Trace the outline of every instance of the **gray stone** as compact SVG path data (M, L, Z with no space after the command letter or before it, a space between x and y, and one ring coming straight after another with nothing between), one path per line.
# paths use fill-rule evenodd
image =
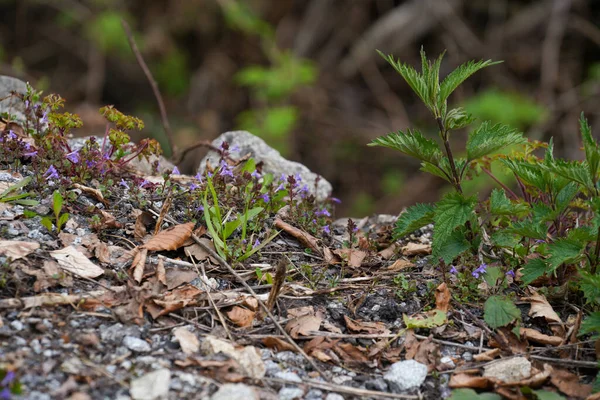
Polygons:
M139 400L152 400L167 399L170 384L171 374L168 369L159 369L134 380L131 383L130 392L132 399Z
M251 387L241 383L235 384L228 383L221 386L218 391L213 394L210 399L213 400L231 400L235 399L254 400L259 400L259 396L257 392Z
M26 83L18 79L13 77L0 75L0 99L5 99L0 102L0 113L7 112L17 117L16 122L21 123L25 121L25 104L18 97L10 96L12 90L20 94L25 94L27 91Z
M304 390L300 388L296 387L285 387L281 388L278 394L280 400L291 400L302 399L304 395Z
M372 379L365 382L365 388L369 390L373 390L378 391L385 392L388 390L388 386L384 379L380 377L374 379Z
M296 382L302 382L302 380L296 373L289 371L282 371L275 374L275 378Z
M20 331L24 329L24 325L21 321L17 320L15 320L11 322L10 325L15 331Z
M129 349L136 352L142 353L151 351L151 346L145 341L139 338L138 338L131 336L126 336L123 340L123 345L124 345Z
M100 326L100 337L103 342L108 342L112 344L118 344L122 341L125 336L129 336L140 337L140 332L139 327L132 325L125 327L121 323L117 323L109 326L104 325Z
M473 354L470 352L467 351L462 354L462 358L466 361L472 361L473 359Z
M524 357L516 357L498 361L484 367L484 377L488 377L497 379L506 383L517 382L530 377L531 375L531 362Z
M304 399L307 400L322 400L323 398L323 393L321 390L317 389L310 389L306 394Z
M418 388L424 381L427 375L427 366L414 360L405 360L393 364L383 377L392 392L397 393Z
M329 393L325 398L325 400L344 400L344 397L341 395L337 393Z
M303 164L285 159L279 152L271 147L262 139L246 131L230 131L222 134L211 143L219 149L223 142L228 142L231 155L235 158L244 156L249 153L252 158L257 162L263 161L263 172L273 174L276 180L283 174L288 175L294 175L299 174L302 180L300 186L306 184L309 191L316 196L317 200L324 200L330 196L332 191L332 185L321 176L318 182L318 186L315 192L315 182L318 175L312 172ZM207 160L213 168L218 166L219 156L216 152L210 151L201 161L198 172L203 173L205 172Z

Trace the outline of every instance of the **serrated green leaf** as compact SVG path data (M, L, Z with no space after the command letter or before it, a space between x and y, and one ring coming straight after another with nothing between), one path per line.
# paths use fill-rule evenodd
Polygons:
M397 150L405 154L416 158L424 162L430 163L434 165L438 164L443 155L439 146L435 141L425 138L419 131L408 129L406 133L401 131L389 133L388 135L379 137L367 145L372 146L382 146Z
M450 166L447 161L447 157L444 156L441 160L438 166L428 163L422 161L420 170L431 174L439 177L445 180L450 183L453 183L453 179L451 178L452 174L451 170L446 169L446 165Z
M584 161L568 161L559 159L555 159L553 163L549 164L544 164L544 168L553 173L572 181L579 183L585 187L590 191L594 192L594 186L587 163Z
M433 254L440 254L441 247L445 242L449 240L452 233L457 227L462 226L472 217L477 200L475 196L466 198L461 194L453 192L446 195L438 202L435 209L434 218L433 249Z
M419 203L407 208L399 217L396 223L396 226L394 230L394 237L400 238L420 228L433 222L433 216L435 208L432 204L428 204Z
M433 259L438 260L442 258L445 263L450 264L457 257L469 249L471 244L466 240L464 231L456 230L448 238L448 239L434 246L433 253Z
M537 391L533 391L533 393L537 398L537 400L566 400L566 398L559 394L555 392L543 390L535 390Z
M582 111L580 118L580 131L582 136L586 158L590 176L594 182L596 179L600 165L600 149L598 145L594 139L592 135L591 128L588 123Z
M506 298L495 295L497 296L492 296L487 299L484 305L484 319L489 326L494 329L507 325L520 318L521 314L519 310L512 301Z
M559 191L556 197L555 203L556 207L556 211L560 214L567 209L571 202L579 192L580 187L577 183L573 182L569 182L569 183Z
M419 329L424 328L428 329L433 328L444 325L447 321L447 317L445 312L438 309L432 311L433 315L428 315L425 319L410 317L403 313L403 320L406 326L406 329Z
M501 396L495 393L484 393L478 394L475 390L471 389L454 389L452 393L448 400L502 400Z
M486 67L501 63L502 62L493 62L490 60L482 61L484 60L476 61L471 60L461 65L449 74L446 77L441 83L438 103L438 107L441 108L453 91L463 82L473 74L478 71Z
M495 231L490 237L490 240L496 245L500 247L510 248L514 248L520 241L520 236L512 233L506 232L506 230Z
M459 108L451 109L446 115L445 122L445 126L447 130L451 130L460 129L472 123L474 119L472 115L466 112L464 108L458 107Z
M393 55L386 55L377 49L378 54L388 62L403 78L411 88L419 97L429 109L433 110L433 104L428 103L428 89L427 84L423 76L420 74L412 67L399 61L395 61Z
M546 239L546 227L537 223L533 223L532 221L528 220L514 222L516 223L506 229L506 232L519 235L525 237L533 239L544 240Z
M585 271L580 271L581 279L579 283L579 287L583 293L585 298L587 302L593 304L600 305L600 275L596 274L591 274Z
M523 266L522 273L523 274L521 278L523 285L527 285L534 281L538 278L544 275L548 271L548 267L546 263L540 258L535 258L530 260Z
M508 146L525 142L521 132L506 125L500 124L491 125L487 120L476 129L470 133L466 146L467 152L467 157L469 161L497 152Z
M574 263L579 260L586 245L576 240L565 238L560 238L548 245L548 250L549 256L546 261L550 267L550 270L553 271L561 265L565 263Z
M495 267L488 267L483 275L483 278L490 287L496 287L497 284L500 278L502 278L504 274L501 268L497 267L493 266Z
M529 211L529 207L527 205L520 203L512 203L507 197L503 189L497 189L497 188L492 191L490 198L490 212L495 215L511 215L527 213Z
M500 159L501 162L526 184L537 188L543 191L547 191L547 189L549 182L540 163L529 163L521 160L507 159Z
M593 338L600 338L600 312L594 312L586 317L582 323L581 328L578 335L593 334Z

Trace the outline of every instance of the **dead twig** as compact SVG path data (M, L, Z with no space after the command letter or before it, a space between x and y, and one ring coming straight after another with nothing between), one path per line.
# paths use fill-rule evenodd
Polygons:
M171 152L171 154L176 154L177 150L174 143L172 131L168 120L165 106L157 84L143 58L136 44L129 24L122 18L121 22L129 43L138 63L143 71L147 79L150 84L158 105L162 124L165 131Z

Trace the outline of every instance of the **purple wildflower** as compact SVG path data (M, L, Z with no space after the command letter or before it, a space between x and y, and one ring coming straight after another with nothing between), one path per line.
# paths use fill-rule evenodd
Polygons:
M34 151L28 152L23 154L24 157L35 157L38 153L38 151L36 150Z
M259 246L260 244L260 242L258 238L257 238L254 243L252 247L253 247L253 249Z
M455 266L452 266L452 267L449 272L454 275L458 273L458 271Z
M75 150L70 153L66 154L66 158L74 164L75 164L79 163L80 159L78 152L78 150Z
M180 175L180 172L178 168L176 167L178 166L175 166L172 171L171 174L172 175Z
M280 183L278 187L275 190L275 192L278 192L285 189L285 185L284 183Z
M201 183L203 182L203 178L200 172L199 172L193 177Z
M487 264L483 263L481 265L472 272L472 276L476 278L477 278L481 277L479 276L485 273L487 268Z
M261 174L256 170L251 173L251 175L252 177L258 179L261 177Z
M213 173L209 171L206 173L207 177L211 178L213 177Z
M279 180L285 182L287 181L287 176L283 173L282 173Z
M324 208L321 210L316 212L315 215L319 216L323 216L330 217L331 215L327 209L325 208Z
M17 135L15 134L13 130L9 130L9 132L8 137L13 140L17 139Z
M340 204L341 204L341 200L339 198L331 197L330 199L333 203Z
M515 272L512 270L508 270L510 271L506 272L506 275L509 276L513 277L514 279L515 275Z
M145 179L140 183L139 187L142 188L144 188L146 186L150 184L151 183L147 180Z
M0 399L5 400L10 400L11 398L11 393L8 387L5 387L0 393Z
M14 381L15 377L15 375L14 371L8 371L5 376L0 383L0 385L5 386L7 386Z
M331 231L329 225L325 225L323 228L323 232L329 235L331 234Z
M220 170L219 174L222 176L228 176L233 178L233 173L230 166L229 166L225 160L221 160L220 165Z
M127 189L129 189L129 186L127 182L123 179L120 179L122 180L118 183L122 186Z
M199 188L198 184L197 186L194 182L192 182L189 187L191 191L193 191Z
M57 170L56 169L53 165L50 165L50 166L46 172L44 173L44 177L48 179L59 179L59 175Z
M235 145L230 148L230 152L232 152L239 153L241 150L239 146L237 145Z
M266 193L261 196L264 202L267 203L270 201L270 197L269 197L268 193Z
M45 110L43 114L41 119L39 120L40 124L46 124L48 121L48 114L49 110L47 109Z
M301 198L303 198L303 199L307 197L309 193L309 190L308 185L304 184L300 190L299 193Z
M202 205L198 206L195 210L197 212L202 212L204 211L204 207Z

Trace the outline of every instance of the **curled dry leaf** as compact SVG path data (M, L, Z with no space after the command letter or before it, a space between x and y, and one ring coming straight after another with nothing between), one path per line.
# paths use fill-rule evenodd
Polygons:
M200 297L205 292L192 285L188 284L166 293L161 299L153 299L152 301L157 305L163 308L163 309L156 317L164 315L190 305L196 304Z
M40 247L39 243L35 242L20 241L2 240L0 243L0 255L4 256L11 260L16 260L25 257L30 254L36 250Z
M145 264L147 257L148 250L145 248L139 249L141 248L136 248L133 250L134 256L131 268L133 269L133 276L137 283L142 281L143 273L145 268Z
M153 251L159 251L166 250L170 251L175 250L182 246L190 237L195 223L193 222L177 225L161 231L140 247Z
M262 340L263 344L269 348L276 349L278 352L283 351L288 351L297 352L296 348L289 343L279 338L270 336L268 337L267 337Z
M60 267L76 275L87 278L94 278L103 274L104 270L92 262L80 252L72 246L68 246L62 249L50 252L50 255L57 260Z
M402 253L404 256L408 256L427 255L431 254L432 249L430 245L418 243L408 243L406 246L402 247Z
M98 201L100 201L103 205L108 206L109 204L104 198L103 194L100 190L96 189L76 183L74 183L73 186L74 187L89 195Z
M200 343L196 335L188 330L186 327L181 327L174 329L173 334L178 341L183 352L188 355L198 352L200 347Z
M555 368L553 368L550 378L551 382L562 392L568 396L578 398L584 398L590 394L592 390L592 385L585 384L581 384L577 375L566 370Z
M393 244L386 248L378 252L378 254L382 259L387 260L394 256L398 250L398 244L394 243Z
M158 281L162 283L163 285L167 286L167 282L166 273L163 260L162 258L159 258L156 268L156 274Z
M238 306L234 306L230 311L226 312L226 314L231 321L238 326L242 327L246 327L251 326L255 316L255 312Z
M436 305L436 309L446 312L448 311L451 297L451 294L445 282L441 283L436 289L435 293Z
M314 315L315 311L313 306L302 306L304 307L291 308L287 310L287 317L290 318L297 318L306 315Z
M415 265L411 262L407 260L402 259L398 259L392 264L385 268L384 269L385 272L397 272L414 266Z
M347 263L349 267L358 268L361 266L362 262L367 255L367 252L362 250L357 249L345 248L333 250L333 253L337 255Z
M315 315L303 315L303 316L295 318L291 320L286 324L285 329L290 335L292 338L297 339L301 336L306 336L310 335L313 331L319 331L322 320L321 318Z
M459 373L452 376L449 383L449 387L454 388L465 388L482 389L486 389L492 386L492 382L488 379L481 376L464 373Z
M357 333L375 334L379 334L386 335L390 333L390 330L386 328L385 324L382 322L371 322L367 321L353 320L348 317L344 315L344 319L346 323L347 328L351 331Z
M546 335L534 329L530 328L520 328L520 335L524 337L528 341L547 345L558 346L562 344L563 340L561 337L555 336Z
M500 349L496 348L496 349L489 350L483 353L477 354L473 356L474 361L483 362L492 361L500 355Z
M528 297L524 297L522 300L530 302L531 306L528 316L544 318L556 336L564 338L565 332L562 321L547 300L546 297L536 292L530 288L532 295Z

